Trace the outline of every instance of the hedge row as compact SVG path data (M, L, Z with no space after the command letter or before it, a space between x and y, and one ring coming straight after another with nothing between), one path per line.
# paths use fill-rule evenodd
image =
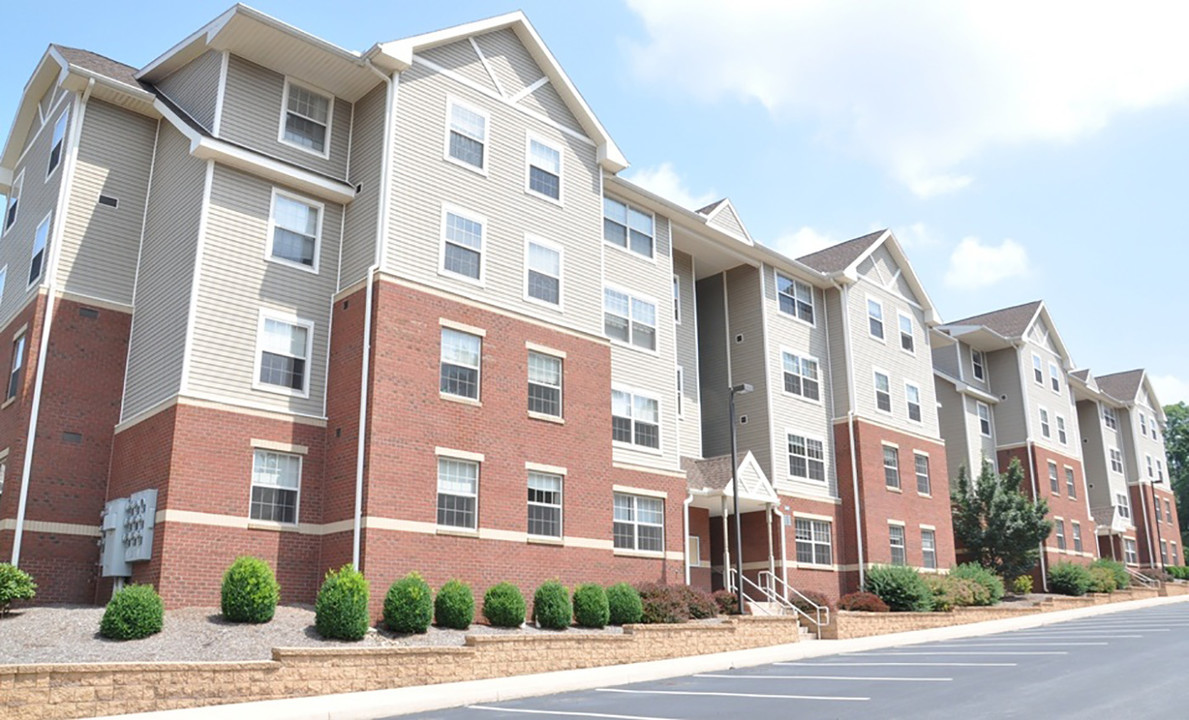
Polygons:
M893 611L904 612L949 611L956 607L993 605L1000 602L1005 592L1003 581L991 571L975 563L967 563L951 568L947 575L923 575L914 568L903 566L877 565L867 571L863 592L844 596L839 602L839 609L879 612Z

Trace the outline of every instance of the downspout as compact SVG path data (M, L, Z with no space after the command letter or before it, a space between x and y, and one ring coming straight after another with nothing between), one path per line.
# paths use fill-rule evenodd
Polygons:
M24 455L22 462L21 482L13 541L11 564L19 567L31 471L50 335L55 310L56 274L69 202L69 195L81 134L86 105L96 81L91 77L82 96L77 96L71 113L68 155L62 162L58 201L54 213L50 254L44 270L47 279L46 300L38 352L38 358Z
M844 359L847 370L848 406L847 419L854 504L857 558L859 578L859 587L861 590L865 583L865 561L862 520L854 426L855 418L855 391L853 361L851 350L848 285L831 282L841 291L841 300L843 331Z
M783 597L787 600L788 584L788 574L787 551L786 535L784 530L785 526L785 515L780 511L779 507L774 506L773 511L780 519L780 535L782 580L784 584L782 588Z
M689 509L693 499L691 492L687 490L687 496L683 503L684 524L685 534L684 562L685 584L689 587L691 580L691 570L690 559L688 554L689 546L688 540L690 536L690 514Z
M1018 379L1022 405L1024 411L1025 443L1029 467L1029 475L1033 492L1034 503L1040 500L1039 487L1036 475L1038 471L1035 462L1031 421L1031 410L1025 377L1026 369L1023 360L1023 342L1012 343L1017 353ZM1047 593L1047 566L1044 540L1039 543L1039 561L1041 576L1042 590Z

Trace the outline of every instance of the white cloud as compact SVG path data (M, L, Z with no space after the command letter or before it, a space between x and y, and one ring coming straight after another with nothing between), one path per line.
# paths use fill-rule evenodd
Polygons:
M953 251L944 279L945 285L960 289L977 289L987 287L1008 279L1026 276L1029 271L1029 263L1027 253L1023 246L1011 239L1006 239L997 246L984 244L976 237L965 237Z
M652 168L644 168L634 171L627 179L644 188L687 209L696 210L720 198L713 189L702 193L695 193L687 185L685 181L669 162L664 162L660 166Z
M1051 2L919 0L908 11L898 2L837 3L824 0L734 0L726 10L721 0L627 0L643 22L648 38L630 49L638 74L662 87L678 89L709 102L728 97L760 103L778 117L808 117L819 123L822 137L875 162L921 197L959 190L973 182L963 166L988 149L1038 141L1070 142L1098 131L1121 113L1159 106L1189 96L1189 44L1183 41L1183 29L1189 22L1189 3L1136 0L1127 4L1065 0Z
M810 227L804 226L794 232L782 234L773 241L769 246L791 258L797 258L820 250L840 242L827 234L821 233Z
M938 246L942 242L923 222L917 222L902 228L894 228L893 232L904 248L925 248Z
M1179 402L1189 402L1189 383L1173 375L1160 375L1150 374L1149 378L1161 403L1165 405L1175 404Z

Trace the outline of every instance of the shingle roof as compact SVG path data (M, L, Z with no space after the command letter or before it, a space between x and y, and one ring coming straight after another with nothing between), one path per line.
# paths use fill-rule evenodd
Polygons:
M70 63L104 76L121 83L140 88L141 84L135 78L138 69L90 51L55 44L51 45Z
M1083 369L1079 370L1075 370L1071 372L1071 375L1075 377L1079 380L1084 382L1087 381L1089 374L1089 369Z
M1132 401L1138 393L1144 374L1144 369L1133 370L1096 377L1099 388L1114 398L1127 402Z
M1022 336L1041 305L1041 300L1018 305L946 323L948 325L977 325L984 326L1004 337L1010 338Z
M885 234L886 230L879 230L863 236L849 240L814 253L798 258L800 262L822 272L829 273L838 272L846 269L881 237Z
M695 460L688 458L682 458L682 467L686 470L688 487L693 490L711 489L718 490L724 489L731 482L731 460L729 455L701 460Z
M719 206L727 200L723 198L707 205L695 211L699 214L708 215L714 211Z

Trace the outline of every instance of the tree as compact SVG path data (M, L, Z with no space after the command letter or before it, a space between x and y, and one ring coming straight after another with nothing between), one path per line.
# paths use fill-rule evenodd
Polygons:
M1024 473L1018 459L1013 459L1006 473L996 473L989 462L984 458L979 478L972 484L966 466L960 468L957 481L952 484L951 498L953 510L955 541L972 555L979 564L1008 579L1030 572L1039 559L1039 545L1052 531L1053 523L1046 518L1048 507L1044 498L1034 502L1022 492Z
M1183 401L1163 407L1166 415L1165 443L1170 481L1176 499L1183 549L1189 536L1189 471L1189 407ZM1176 558L1175 563L1180 565L1184 562L1181 558Z

